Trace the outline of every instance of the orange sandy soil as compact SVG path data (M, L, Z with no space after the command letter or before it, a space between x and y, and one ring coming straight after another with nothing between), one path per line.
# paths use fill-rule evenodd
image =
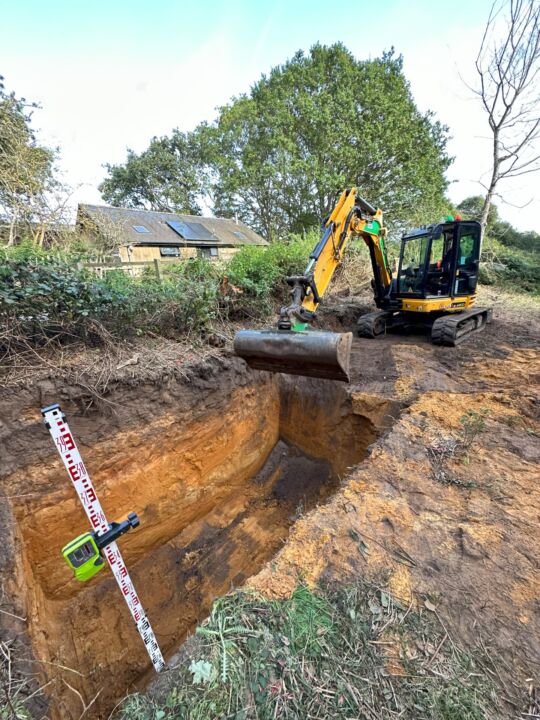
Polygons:
M536 334L524 312L504 310L487 329L459 348L436 348L420 337L388 336L374 347L373 340L355 340L353 393L375 391L402 400L406 408L392 428L373 445L367 458L353 471L330 501L298 520L281 552L247 584L271 598L288 596L301 578L312 585L323 579L347 582L360 575L375 578L387 574L391 591L406 602L433 607L452 636L469 648L482 648L493 660L498 683L513 718L523 706L523 694L531 684L540 685L540 498L538 396L540 365ZM444 484L435 479L428 446L461 437L462 417L470 410L485 414L485 424L467 453L457 451L444 462L444 471L458 483Z

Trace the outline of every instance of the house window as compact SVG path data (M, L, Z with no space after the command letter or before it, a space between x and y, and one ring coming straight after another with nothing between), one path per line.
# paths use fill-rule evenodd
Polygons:
M233 234L238 238L242 240L247 240L247 236L242 232L240 231L233 231Z
M198 256L201 258L216 258L219 256L218 247L200 247L196 250L198 250Z
M164 257L178 257L180 254L179 248L175 247L160 247L160 255Z
M134 225L133 228L137 233L149 233L150 231L143 225Z

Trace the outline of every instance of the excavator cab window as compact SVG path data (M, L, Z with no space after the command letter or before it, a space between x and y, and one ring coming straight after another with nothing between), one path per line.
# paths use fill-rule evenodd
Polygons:
M457 255L456 270L454 285L454 295L467 295L475 292L478 278L480 239L480 227L478 223L465 223L459 225L459 235Z
M421 295L423 291L424 279L426 268L426 258L429 245L429 236L427 234L404 238L401 251L400 264L398 274L398 293L411 296L416 296Z
M441 230L433 235L431 240L429 261L427 271L425 288L427 296L449 296L451 289L451 281L453 261L453 229L449 229Z

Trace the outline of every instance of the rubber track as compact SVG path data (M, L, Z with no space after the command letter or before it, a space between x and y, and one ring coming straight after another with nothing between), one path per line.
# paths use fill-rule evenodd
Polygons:
M373 338L384 334L384 332L376 336L374 332L374 325L381 317L385 317L387 313L384 311L375 311L367 314L360 317L356 324L357 336L360 337L364 337Z
M486 308L476 308L474 310L466 311L455 315L439 317L433 324L431 335L431 341L438 345L455 346L466 340L471 334L481 331L491 320L492 309ZM471 329L467 329L469 325Z

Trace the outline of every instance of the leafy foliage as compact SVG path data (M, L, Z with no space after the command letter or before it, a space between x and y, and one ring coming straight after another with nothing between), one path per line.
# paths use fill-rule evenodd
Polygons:
M295 235L288 241L277 241L268 247L246 246L231 259L226 268L227 277L233 285L241 289L241 294L235 305L251 317L261 317L273 311L276 301L284 302L287 297L286 276L304 271L307 260L316 240L316 233L309 233L304 238Z
M0 317L4 320L16 318L30 327L40 324L54 323L71 324L91 315L99 317L115 299L114 293L103 284L93 280L65 265L53 265L25 260L14 260L4 263L0 269Z
M460 418L461 430L461 449L465 456L468 457L468 452L478 436L485 429L485 421L488 414L487 408L480 408L479 412L472 410L470 410Z
M60 246L44 248L42 245L36 244L30 237L25 237L16 244L9 246L0 246L0 263L12 261L29 261L47 265L52 267L54 264L75 266L77 262L95 255L95 250L87 245L86 243L76 236L74 236L69 243L63 242Z
M201 190L200 165L198 161L197 149L192 136L174 130L170 137L153 138L148 148L139 155L129 149L126 163L122 165L106 165L109 175L98 188L106 201L116 206L146 209L167 212L179 212L200 215L200 208L197 201L197 197Z
M540 255L540 234L533 231L527 231L523 232L518 230L510 223L501 219L496 204L491 203L488 215L486 230L486 237L495 241L508 248L516 249L531 253L536 253ZM459 211L467 218L475 219L479 221L481 217L484 200L481 196L470 196L464 200L457 206Z
M16 97L14 93L7 94L0 76L0 215L9 221L11 230L10 241L13 242L13 233L16 222L23 219L32 219L40 204L44 202L44 194L54 186L53 172L54 151L39 144L31 125L32 111L38 106L23 99Z
M344 187L358 185L363 194L384 209L391 221L420 222L442 211L446 184L444 173L450 161L445 153L446 130L428 114L423 116L416 108L402 69L402 60L391 51L373 61L357 61L345 47L339 43L329 47L315 45L307 56L300 51L288 62L273 69L267 77L263 76L250 92L221 109L219 118L213 129L215 149L212 161L217 175L216 212L224 214L236 213L271 239L284 235L287 231L316 226L330 210Z
M200 259L166 265L161 283L149 272L140 277L130 277L120 270L109 271L103 281L85 271L75 270L76 262L81 256L75 246L68 252L54 257L29 241L17 246L0 249L0 320L4 326L0 337L0 349L8 356L20 346L20 342L34 344L80 340L96 344L104 333L116 338L146 334L176 337L181 334L206 335L218 321L230 319L264 318L276 310L277 304L287 299L286 275L303 269L314 238L293 238L290 242L277 243L269 249L246 246L228 263L215 263Z
M391 51L374 60L359 61L340 43L327 47L316 44L307 55L300 51L284 65L273 68L267 77L263 75L250 91L221 108L215 123L203 124L186 136L176 131L168 138L153 139L147 151L138 156L131 152L125 165L108 166L109 176L100 187L106 200L134 207L183 210L195 207L195 194L205 192L212 198L215 214L230 217L237 215L272 241L317 226L332 207L343 188L357 185L366 197L384 209L394 230L403 223L414 224L431 220L446 209L444 173L451 161L446 153L447 131L430 113L419 113L403 71L402 59ZM194 192L186 197L188 187Z
M173 337L178 334L194 332L202 333L218 315L218 283L212 272L192 278L189 273L180 271L176 276L169 276L160 283L155 277L132 278L119 271L108 273L104 284L116 293L117 299L115 306L104 318L105 325L117 336L150 333Z
M482 248L482 262L480 268L480 280L483 284L507 287L516 292L524 292L534 294L540 294L540 235L534 231L522 232L516 229L512 224L501 219L496 205L491 203ZM467 198L458 205L458 210L467 218L480 220L484 199L479 196L472 196Z

